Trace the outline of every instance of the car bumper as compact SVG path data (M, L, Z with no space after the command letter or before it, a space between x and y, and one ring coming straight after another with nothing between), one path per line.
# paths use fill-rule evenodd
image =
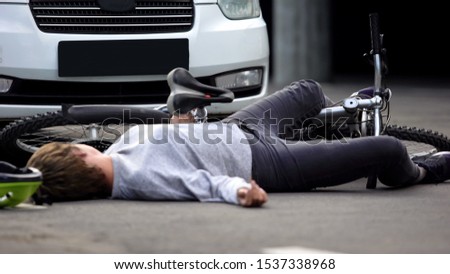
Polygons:
M263 84L259 93L249 97L236 99L231 105L211 106L211 113L219 113L232 112L266 95L269 59L269 49L265 21L261 18L233 21L225 18L216 4L201 4L195 6L196 14L194 25L191 31L180 33L112 35L101 35L44 33L38 29L27 4L20 4L0 3L0 77L13 79L64 82L103 82L107 83L122 82L161 81L166 80L166 75L101 76L97 77L58 77L58 44L62 41L117 40L180 39L184 38L189 40L189 70L196 77L205 77L246 68L262 67L264 72ZM37 113L59 109L58 105L41 103L38 105L17 103L11 104L0 104L0 119L24 116ZM159 102L155 104L144 104L148 106L154 106L165 102ZM202 24L203 20L211 23ZM0 101L3 94L0 93ZM78 92L83 93L83 89Z

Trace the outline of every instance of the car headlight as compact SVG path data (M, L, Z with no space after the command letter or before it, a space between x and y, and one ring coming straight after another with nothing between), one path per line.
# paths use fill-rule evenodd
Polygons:
M0 93L5 93L9 91L12 85L13 81L14 80L4 78L0 78Z
M218 76L215 79L217 88L218 87L229 89L252 88L250 87L260 86L262 83L262 69L251 69L249 70L232 72Z
M218 0L218 4L222 12L227 18L232 19L242 19L255 18L260 16L261 11L260 7L259 0Z

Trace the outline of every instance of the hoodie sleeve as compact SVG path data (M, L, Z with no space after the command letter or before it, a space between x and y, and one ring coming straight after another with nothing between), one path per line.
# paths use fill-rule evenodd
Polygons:
M199 200L203 202L225 202L234 204L238 204L237 192L239 188L246 188L250 189L251 185L244 179L239 177L219 176L214 176L204 170L198 170L190 174L190 176L186 176L185 187Z

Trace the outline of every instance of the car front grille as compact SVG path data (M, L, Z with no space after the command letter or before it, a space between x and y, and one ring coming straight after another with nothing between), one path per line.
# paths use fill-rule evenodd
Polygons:
M98 34L123 34L146 33L160 33L183 32L189 31L193 27L194 13L193 0L171 0L167 1L136 0L136 6L134 10L123 12L115 12L103 10L95 0L80 0L76 1L60 0L31 0L29 4L34 18L39 29L44 32L57 33Z

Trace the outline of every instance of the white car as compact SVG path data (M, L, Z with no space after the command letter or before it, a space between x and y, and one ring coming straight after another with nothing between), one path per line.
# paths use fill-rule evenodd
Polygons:
M202 83L229 88L235 92L235 101L230 104L213 105L209 109L209 113L224 114L231 113L256 100L267 95L269 56L269 45L266 24L261 14L259 0L76 0L0 0L0 120L6 120L60 109L61 104L113 104L136 105L155 107L165 103L169 93L165 75L175 67L185 67Z

